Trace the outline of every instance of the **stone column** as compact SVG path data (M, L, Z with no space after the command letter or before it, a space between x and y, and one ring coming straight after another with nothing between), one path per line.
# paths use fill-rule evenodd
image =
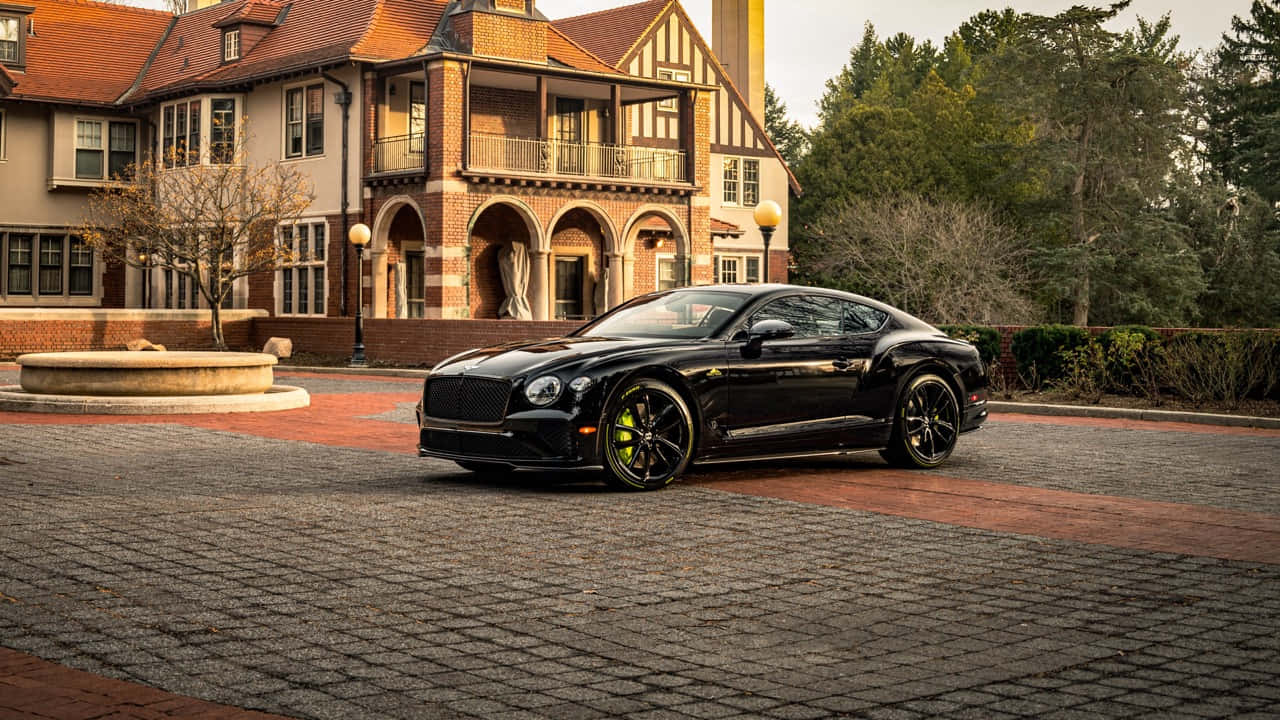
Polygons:
M607 301L609 310L625 302L627 297L626 290L626 271L627 265L624 254L617 252L611 252L607 254L609 266L608 273Z
M548 311L550 294L548 266L549 252L542 249L535 249L530 251L530 274L529 297L533 319L537 321L544 321L549 319Z

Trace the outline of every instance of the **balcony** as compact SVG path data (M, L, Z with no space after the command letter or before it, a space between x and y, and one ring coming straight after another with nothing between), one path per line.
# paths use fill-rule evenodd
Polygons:
M425 136L421 134L411 134L377 139L374 143L373 154L373 170L374 174L420 171L424 169L424 154Z
M599 143L574 143L555 140L543 140L477 133L470 135L468 170L474 173L490 172L507 175L556 177L589 180L605 180L644 184L685 184L689 182L685 151Z

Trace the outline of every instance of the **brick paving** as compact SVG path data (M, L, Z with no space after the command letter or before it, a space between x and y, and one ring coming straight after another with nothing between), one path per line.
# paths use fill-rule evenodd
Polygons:
M315 392L313 409L241 418L138 418L108 423L0 414L0 646L0 717L48 715L59 706L14 702L8 690L32 663L58 663L40 674L51 697L162 691L181 708L204 702L296 717L672 717L1273 717L1280 713L1280 569L1275 558L1280 502L1274 469L1280 459L1280 435L1005 418L965 440L952 462L936 473L898 473L873 459L707 470L660 494L615 494L581 474L520 475L498 482L412 455L412 380L282 376ZM83 689L73 671L93 672L104 684ZM189 714L237 712L226 707L201 706ZM122 716L149 717L135 700Z

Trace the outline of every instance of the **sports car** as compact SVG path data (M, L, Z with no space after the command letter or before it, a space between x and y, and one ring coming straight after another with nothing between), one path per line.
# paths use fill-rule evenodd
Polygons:
M781 285L724 285L682 288L640 296L608 312L564 338L508 344L465 352L439 363L428 376L418 408L419 455L448 459L477 472L565 468L599 469L608 483L625 490L652 490L667 486L692 464L815 456L879 450L888 462L910 468L934 468L949 457L962 433L977 429L986 419L988 375L976 349L901 311L868 298L831 290Z

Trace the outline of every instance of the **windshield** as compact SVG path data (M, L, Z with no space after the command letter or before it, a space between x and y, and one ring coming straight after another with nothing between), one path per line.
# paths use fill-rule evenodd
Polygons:
M725 324L748 299L749 295L720 291L680 290L636 299L581 329L576 335L600 337L636 337L694 339L709 337L719 331Z

